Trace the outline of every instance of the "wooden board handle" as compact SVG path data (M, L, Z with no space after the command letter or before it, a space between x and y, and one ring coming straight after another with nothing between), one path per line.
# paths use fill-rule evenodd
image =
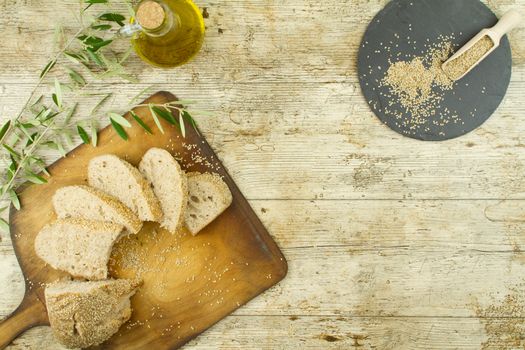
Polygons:
M34 295L26 295L18 308L9 316L0 322L0 349L6 348L14 339L25 331L36 326L46 324L47 322L47 316L45 307L41 301Z

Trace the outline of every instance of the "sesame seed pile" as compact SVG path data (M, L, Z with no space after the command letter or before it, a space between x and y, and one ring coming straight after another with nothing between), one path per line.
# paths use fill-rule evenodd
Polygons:
M379 86L386 87L388 92L382 92L381 95L387 97L390 101L387 106L383 106L383 111L398 120L399 126L416 132L427 123L429 117L436 115L436 110L440 108L446 92L453 89L454 83L441 69L442 63L448 59L454 49L451 43L453 36L441 36L436 43L427 43L421 54L406 61L400 60L393 62L392 58L389 59L389 66ZM437 125L443 126L451 122L456 122L459 118L454 111L445 110L439 119L432 121Z
M479 40L474 45L461 55L448 63L448 64L443 66L444 71L451 80L456 80L463 76L466 72L493 48L494 44L492 40L489 36L484 36Z

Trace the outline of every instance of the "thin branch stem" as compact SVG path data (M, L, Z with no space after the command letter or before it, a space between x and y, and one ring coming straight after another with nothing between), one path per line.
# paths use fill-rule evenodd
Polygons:
M0 145L7 138L14 126L18 121L26 110L29 105L34 97L35 93L49 72L49 71L40 77L25 103L22 108L18 114L11 122L11 124L6 132L0 140ZM87 28L82 27L73 37L54 57L50 62L57 61L60 57L65 51L74 41L79 34Z

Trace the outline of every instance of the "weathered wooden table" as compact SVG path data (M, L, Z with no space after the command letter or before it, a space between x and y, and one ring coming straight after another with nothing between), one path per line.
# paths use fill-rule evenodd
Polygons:
M198 101L198 108L215 112L213 117L199 118L202 130L289 259L290 273L284 281L192 342L187 348L204 349L442 349L522 349L525 345L525 146L525 29L512 32L514 71L507 97L495 115L480 129L464 137L443 143L424 143L402 137L389 130L374 117L360 93L356 71L357 47L368 22L387 0L291 0L283 2L272 0L197 0L198 6L208 8L206 43L200 55L186 67L165 71L146 67L134 56L130 66L139 76L140 84L103 84L95 87L100 91L113 91L115 107L149 85ZM73 14L78 7L78 1L6 0L0 3L0 104L4 118L16 112L29 94L50 52L54 22L74 23ZM0 318L16 308L23 294L23 281L8 236L3 233L0 245ZM57 349L48 327L32 329L13 343L12 349ZM525 0L491 0L486 3L499 15L513 7L525 14Z

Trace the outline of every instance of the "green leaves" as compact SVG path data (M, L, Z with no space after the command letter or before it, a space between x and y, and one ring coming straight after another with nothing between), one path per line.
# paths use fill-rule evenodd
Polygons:
M81 86L83 86L86 84L86 80L77 72L74 70L70 68L66 68L71 79L74 82Z
M152 131L150 127L139 117L138 116L135 112L131 110L130 113L131 115L134 119L148 134L152 134Z
M120 115L116 113L108 113L108 116L113 120L119 124L128 128L131 128L131 125L129 121Z
M57 61L56 60L52 60L47 64L41 73L39 77L41 79L54 67Z
M71 62L80 64L85 65L89 63L89 57L81 53L65 52L64 53L64 54Z
M185 122L184 124L183 114L180 110L179 113L179 126L181 133L184 139L186 137Z
M38 136L38 132L36 132L28 136L28 139L26 143L26 147L32 145L35 140Z
M171 112L165 108L160 108L156 106L153 106L152 108L155 114L165 120L169 123L173 125L178 125L178 122L174 117Z
M90 144L90 140L88 135L84 128L79 125L78 124L77 129L78 133L82 140L84 144Z
M3 126L0 130L0 140L2 140L5 135L9 129L9 128L11 124L11 120L8 120Z
M15 191L11 189L9 190L8 191L9 197L14 207L18 210L20 210L21 207L19 199Z
M88 4L84 10L85 11L91 7L92 5L97 4L104 4L108 3L108 0L84 0L84 3Z
M120 115L116 113L108 113L112 125L115 130L120 137L125 140L128 140L128 136L123 127L124 126L128 128L132 127L131 126L131 123L126 119Z
M58 140L52 140L42 143L42 145L48 147L57 151L61 154L62 158L66 156L66 153L63 147L61 142Z
M189 122L194 129L198 132L198 129L195 121L188 111L184 110L181 113L184 118Z
M61 86L57 78L54 79L55 93L52 94L52 98L55 104L58 108L62 108L62 91Z
M110 121L113 127L117 133L122 139L127 140L128 140L128 136L123 127L114 120L111 117Z
M90 48L86 48L86 51L89 58L97 65L101 67L104 67L104 64L102 60L98 54Z
M177 125L183 137L186 137L186 127L185 120L198 132L197 126L195 121L192 117L189 112L179 107L171 107L177 110L179 114L178 120L174 117L171 111L168 107L173 106L172 104L166 104L160 105L148 104L149 109L152 117L156 125L161 132L164 133L164 130L160 121L160 117L172 125Z
M79 125L72 119L77 115L75 100L69 101L69 97L88 84L88 72L93 79L105 79L117 76L129 80L133 78L124 68L123 63L130 51L126 51L112 48L114 37L113 29L124 25L126 17L106 9L98 18L83 11L95 4L107 5L110 0L81 0L85 9L80 11L82 29L78 27L78 33L67 39L61 26L57 26L55 32L54 57L47 62L39 74L38 85L50 82L51 88L34 102L38 91L36 87L18 115L14 119L0 123L0 155L4 161L4 167L0 171L0 200L10 200L16 209L20 209L20 201L14 189L23 180L38 184L46 183L48 173L43 159L38 157L45 146L66 156L65 144L72 145L72 136L77 133L85 144L91 143L95 148L98 143L97 123L94 112ZM127 140L128 136L124 130L132 124L120 115L114 114L110 116L112 126L121 137ZM65 72L69 77L60 81L53 77L49 78L60 65L60 74ZM147 131L152 131L136 114L133 119ZM73 69L63 65L63 57L74 63ZM9 229L7 221L0 219L0 228ZM110 95L107 95L93 110L97 110Z
M91 143L93 147L97 147L98 141L98 139L97 124L95 120L92 120L91 125Z
M109 24L102 24L98 25L92 25L91 28L95 30L103 31L111 29L113 27Z
M81 35L76 38L78 39L89 49L93 52L95 52L99 50L99 49L112 43L113 40L105 40L99 37L95 36L94 36Z
M69 110L67 113L64 118L63 124L66 128L68 126L69 122L72 117L76 112L78 105L78 103L75 103Z
M97 18L103 21L109 21L118 23L120 26L124 26L123 20L124 22L125 18L125 17L119 14L113 13L105 13L101 15Z
M0 218L0 229L5 232L8 233L9 233L10 230L9 225L4 219Z
M19 153L12 148L6 144L5 143L1 145L9 152L9 154L15 159L20 159L21 157Z
M165 133L161 123L160 122L159 118L156 113L152 104L149 104L148 106L152 117L157 127L161 132L163 134Z
M15 159L11 156L10 155L11 162L7 170L7 177L8 181L12 181L11 180L15 175L16 171L18 167L18 164ZM2 193L3 195L3 190Z
M27 171L25 175L26 179L31 182L37 184L42 184L47 183L47 180L41 176L34 173L30 171Z
M107 93L93 108L90 114L93 115L98 111L101 107L112 95L112 93Z
M137 104L138 100L145 94L154 88L152 87L154 86L150 85L143 89L129 101L129 105L133 105Z

